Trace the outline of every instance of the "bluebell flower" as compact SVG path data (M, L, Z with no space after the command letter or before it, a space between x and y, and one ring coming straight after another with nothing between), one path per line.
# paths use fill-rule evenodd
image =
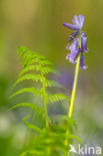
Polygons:
M73 24L63 23L63 25L73 30L76 30L70 35L69 39L69 43L73 42L72 43L70 46L67 46L67 50L69 50L72 52L70 53L66 56L66 59L70 61L71 63L75 64L79 53L81 53L80 67L83 69L86 69L87 67L86 65L85 67L84 52L86 53L88 52L87 45L87 38L86 34L82 31L83 26L84 28L85 21L85 17L82 15L76 16L78 15L74 15L74 19L72 21Z
M66 59L70 61L70 62L75 64L76 63L76 59L79 53L79 49L77 47L78 43L78 39L75 39L73 43L72 43L70 47L68 47L66 48L72 52L66 56Z
M71 42L79 33L79 31L74 31L76 32L73 32L69 38L69 42Z
M82 69L86 69L88 67L86 66L85 65L85 61L84 56L85 55L81 54L80 66Z
M83 32L82 32L81 45L82 51L84 52L88 52L87 45L87 38L85 33Z
M74 15L74 19L72 21L73 24L63 23L63 25L71 29L76 30L77 30L77 31L82 29L84 25L85 19L86 18L82 15L76 16L78 15Z

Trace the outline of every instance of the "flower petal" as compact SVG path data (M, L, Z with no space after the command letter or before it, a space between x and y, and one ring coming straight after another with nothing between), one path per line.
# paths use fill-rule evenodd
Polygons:
M70 42L78 35L79 31L74 31L76 32L72 33L69 39L69 43Z
M74 51L77 49L78 43L78 39L76 38L73 42L69 48L69 50Z
M75 26L76 25L75 22L74 18L73 20L72 18L72 22Z
M87 49L87 38L85 33L83 31L82 36L82 52L88 52Z
M76 64L75 57L75 55L74 55L70 53L70 55L69 53L66 57L66 59L70 61L71 63ZM74 52L74 54L75 54L75 53Z
M79 27L80 27L79 19L77 15L74 15L74 20L72 22Z
M74 15L74 19L72 20L73 24L77 26L78 27L80 28L78 29L82 29L84 25L85 19L86 18L82 15L76 16L78 15Z
M86 32L82 32L82 36L85 37L87 37L85 33Z
M79 49L77 49L78 41L79 40L75 39L71 46L70 45L69 50L72 52L66 56L66 59L70 61L71 63L75 64L76 63L76 59L78 55L79 51Z
M73 30L79 30L78 26L76 25L69 24L67 23L63 23L63 25Z
M79 21L80 29L82 29L85 23L85 16L81 15L79 15Z
M81 54L81 56L80 65L81 69L86 69L88 67L86 66L85 65L85 60L83 54Z

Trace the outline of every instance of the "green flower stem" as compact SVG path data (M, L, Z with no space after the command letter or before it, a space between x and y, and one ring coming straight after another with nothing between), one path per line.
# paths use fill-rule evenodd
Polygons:
M69 109L68 116L70 119L72 117L74 105L76 93L77 85L79 72L80 61L81 55L80 53L77 59L77 62L75 70L75 74L73 86L71 98L70 105Z
M68 113L68 117L71 118L72 118L72 117L74 106L75 99L77 86L79 71L80 64L81 54L80 52L77 58L77 61L75 71L74 81L73 86L72 93L71 97L69 110ZM81 30L80 32L80 33L79 37L80 35L79 43L81 49Z
M68 117L71 118L72 118L72 117L74 106L75 99L77 86L79 72L80 62L81 54L79 54L77 60L75 71L74 81L73 86L71 98L70 105L68 113ZM64 143L65 147L67 147L68 143L68 139L66 139ZM67 156L67 151L65 151L64 154L64 156ZM66 137L69 133L69 132L67 129L66 133Z

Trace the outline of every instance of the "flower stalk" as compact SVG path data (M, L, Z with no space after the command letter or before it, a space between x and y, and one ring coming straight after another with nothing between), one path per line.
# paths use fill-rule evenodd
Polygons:
M69 110L68 113L68 117L71 118L72 118L73 111L74 107L74 105L76 94L77 85L79 72L80 62L81 54L79 54L77 60L75 71L74 81L73 86L71 97ZM69 146L68 145L68 140L67 137L64 143L65 147ZM68 136L69 132L69 130L66 131L66 136ZM64 154L64 156L67 156L67 151L65 151Z
M76 16L78 15L74 15L74 19L72 20L73 24L63 23L64 26L69 28L70 29L75 30L75 32L73 32L69 38L69 43L73 42L72 43L72 44L68 46L67 45L67 50L71 51L70 52L66 57L67 60L73 64L76 64L75 71L73 87L71 97L69 109L68 114L68 118L72 118L72 117L74 106L76 94L77 86L79 72L79 68L84 69L88 68L85 65L84 52L87 53L87 38L86 34L82 31L83 26L84 28L85 17L82 15ZM65 147L69 146L68 145L68 140L67 136L68 136L70 132L67 128L66 133L66 138L64 142ZM67 150L65 150L63 154L63 156L67 156Z
M71 118L72 118L73 111L75 99L77 86L78 78L79 72L80 62L81 54L78 55L80 56L78 56L75 70L75 73L73 86L71 98L70 105L68 113L68 117Z

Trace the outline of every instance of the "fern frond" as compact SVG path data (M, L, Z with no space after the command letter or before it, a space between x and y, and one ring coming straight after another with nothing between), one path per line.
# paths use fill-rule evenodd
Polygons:
M18 53L22 61L21 63L23 68L28 66L29 65L33 63L36 63L39 58L39 55L36 53L32 51L31 51L25 47L19 47L18 49Z
M39 150L39 152L37 148L37 150L35 149L31 149L33 150L28 150L20 154L20 156L28 156L29 153L29 156L35 156L33 155L38 156L46 156L46 153Z
M43 66L46 65L44 66L48 65L53 66L53 64L49 61L45 59L43 60L39 60L38 63Z
M57 73L56 69L52 67L47 66L43 66L45 67L42 67L42 70L43 74L53 73L56 74L60 74L58 73Z
M52 124L52 120L50 121L47 110L47 105L50 101L52 103L64 100L67 100L69 103L69 98L65 95L64 94L60 94L48 95L46 88L47 87L56 87L65 88L62 85L55 81L48 80L46 77L49 73L59 74L54 67L52 63L48 61L45 57L22 46L18 48L18 53L21 60L22 69L16 81L13 86L14 87L19 83L25 80L31 80L35 82L40 82L42 85L41 89L37 89L33 87L29 88L23 88L17 91L10 96L10 98L15 97L13 96L19 95L23 93L31 93L34 95L40 96L42 98L43 104L43 108L41 108L35 104L29 103L20 103L13 106L9 109L9 110L21 107L25 107L33 109L32 114L25 116L22 120L23 122L29 129L40 133L40 135L33 135L32 139L31 146L30 145L28 149L26 146L26 150L20 155L23 156L33 155L38 156L44 156L53 155L58 156L62 154L63 150L65 150L64 141L66 137L67 137L67 139L71 141L73 137L74 138L78 140L80 140L75 136L69 133L68 136L66 134L66 129L71 130L72 124L74 127L74 125L73 121L69 120L69 118L64 116L58 117ZM36 124L32 124L34 118L33 114L36 109L35 119L36 118L37 119ZM47 153L49 148L50 150L51 153ZM37 125L40 125L40 127L36 126ZM39 124L38 123L38 118L39 120ZM71 132L73 131L68 131Z
M19 83L25 80L32 80L36 82L40 81L41 83L42 81L42 79L40 74L34 74L36 75L32 74L25 74L27 75L23 75L23 76L18 78L16 82L14 83L13 88Z
M22 119L23 122L29 129L34 130L40 133L42 133L42 130L38 127L33 124L31 124L27 121L25 120L31 116L29 115L28 115Z
M45 83L46 87L55 87L64 88L61 84L56 81L46 80L45 79Z
M38 53L36 56L35 54L35 58L33 55L30 61L29 59L30 64L37 63L41 65L42 66L52 66L53 68L53 64L44 57L39 55Z
M24 74L30 71L35 71L33 70L38 71L40 71L40 66L38 65L32 65L28 66L24 68L23 69L18 76L19 77Z
M51 103L58 102L58 101L67 100L69 103L69 99L68 96L67 96L63 94L56 94L52 95L48 95L48 98Z
M77 140L78 142L82 143L82 141L79 137L72 134L71 134L68 136L72 139L73 138Z
M57 114L56 115L52 115L51 118L54 123L56 123L64 125L64 126L66 129L64 130L68 129L70 133L71 132L72 132L74 128L77 129L77 127L76 123L73 119L68 117L68 116Z
M10 111L11 110L22 106L31 108L32 110L34 107L34 105L30 103L19 103L21 104L17 104L11 107L8 111Z
M46 65L48 66L49 65L53 66L53 64L49 61L43 56L42 56L39 54L33 51L31 51L25 47L23 46L22 46L18 48L18 53L20 57L21 55L24 61L29 63L30 61L32 65L32 63L37 63L43 66Z
M23 46L21 46L17 48L17 53L18 53L20 57L24 58L24 60L30 58L34 58L34 57L38 58L39 56L39 54L35 52L30 50L27 48Z
M42 83L42 78L40 74L34 74L36 75L32 74L25 74L27 75L23 75L23 76L18 78L16 82L14 83L13 88L19 83L25 80L32 80L36 82L38 82L38 81ZM56 81L46 80L45 78L45 86L48 87L54 87L65 88L63 86Z
M9 111L16 108L24 106L22 107L28 107L32 109L34 109L38 111L40 113L44 110L35 104L29 103L19 103L21 104L17 104L13 106L9 109Z
M23 46L21 46L17 48L17 51L20 57L21 56L25 53L24 52L28 51L29 50L25 47Z
M20 72L19 77L24 74L31 71L35 71L39 72L42 71L44 75L45 74L51 73L60 74L58 73L57 72L54 68L43 66L45 67L42 67L39 65L34 64L36 65L31 65L27 66L24 68L22 68L24 69Z
M51 116L54 120L59 121L60 119L60 123L62 121L68 121L71 125L75 125L76 123L73 119L68 117L68 116L61 114L57 114L52 116Z
M15 96L25 92L32 93L34 95L40 96L41 94L41 90L37 89L36 89L33 87L29 88L25 88L21 89L18 91L12 94L10 97L11 98Z

